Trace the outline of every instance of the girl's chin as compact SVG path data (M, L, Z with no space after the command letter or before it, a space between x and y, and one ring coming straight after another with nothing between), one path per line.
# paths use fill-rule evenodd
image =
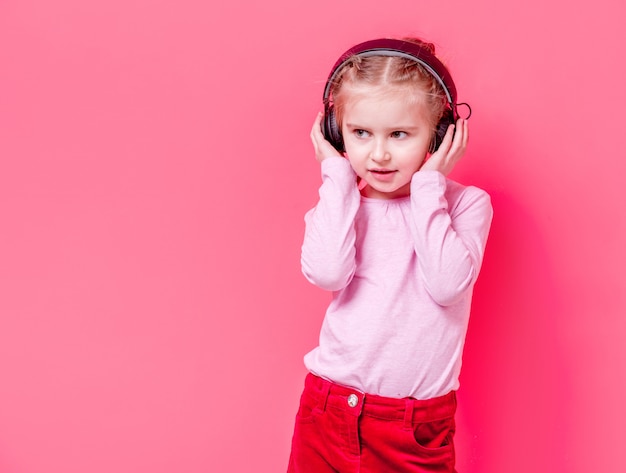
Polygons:
M410 195L410 183L404 185L400 187L379 185L381 183L373 182L368 182L364 185L366 181L362 180L359 186L361 193L364 197L382 199L392 199L404 197Z

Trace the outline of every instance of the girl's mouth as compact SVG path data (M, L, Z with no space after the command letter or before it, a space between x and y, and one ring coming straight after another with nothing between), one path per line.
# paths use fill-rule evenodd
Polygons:
M369 171L373 178L377 180L378 181L385 182L389 181L393 179L393 176L396 171L395 170L383 169L371 169Z

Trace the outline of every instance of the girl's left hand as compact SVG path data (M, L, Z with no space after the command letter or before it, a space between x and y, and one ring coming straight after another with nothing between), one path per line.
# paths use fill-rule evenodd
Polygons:
M468 123L467 119L460 119L456 122L456 126L449 126L442 142L437 150L425 161L419 170L432 170L440 172L445 176L449 174L465 152L469 138Z

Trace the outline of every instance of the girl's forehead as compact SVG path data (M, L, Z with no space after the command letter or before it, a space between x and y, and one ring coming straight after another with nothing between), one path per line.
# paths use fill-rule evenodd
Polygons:
M347 98L343 111L344 118L348 120L355 120L359 121L366 120L396 120L401 119L405 121L409 118L412 120L423 121L430 121L430 112L427 106L423 100L417 100L397 94L384 94L380 95L360 94Z

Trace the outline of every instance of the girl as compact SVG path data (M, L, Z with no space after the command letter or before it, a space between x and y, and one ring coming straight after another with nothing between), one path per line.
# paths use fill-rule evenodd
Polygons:
M288 471L321 473L454 472L454 418L462 352L469 316L472 290L480 269L492 215L489 195L476 187L466 187L446 178L464 153L468 142L468 119L458 118L455 87L447 70L434 55L434 45L417 40L382 40L365 42L346 51L332 70L324 95L325 113L319 114L310 133L317 160L321 163L322 181L318 205L306 214L302 261L303 274L311 283L334 293L321 328L319 345L304 357L308 372L297 416Z

